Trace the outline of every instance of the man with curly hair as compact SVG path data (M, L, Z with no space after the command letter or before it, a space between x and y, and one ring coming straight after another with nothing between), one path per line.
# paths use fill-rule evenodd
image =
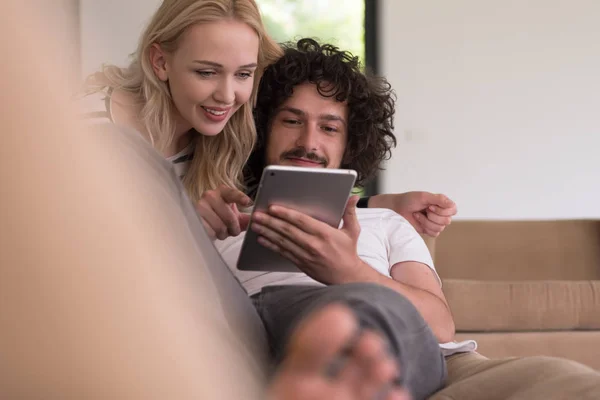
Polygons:
M392 358L401 377L398 381L416 399L501 399L596 398L600 382L598 373L580 364L567 360L549 357L513 357L502 359L488 359L475 352L476 344L472 341L454 343L454 322L441 289L441 283L425 245L411 224L390 210L356 208L356 198L351 198L346 208L341 229L334 229L307 216L282 207L273 207L266 213L256 213L251 227L260 235L262 244L294 262L304 273L274 273L239 271L235 268L242 242L241 235L216 243L223 257L252 298L266 328L275 360L287 365L285 351L299 350L294 340L297 331L306 321L313 322L310 343L317 341L326 355L326 348L337 346L331 332L344 325L334 321L314 323L313 315L338 304L367 332L374 333L387 344L387 358ZM318 168L349 168L357 170L359 184L373 174L395 144L393 132L394 96L386 80L362 72L357 58L330 45L320 45L312 39L303 39L296 44L286 45L284 57L266 70L260 85L255 113L259 138L257 147L251 158L247 172L248 181L256 183L266 165L294 165ZM349 345L346 357L376 362L375 358L356 355L370 346ZM369 375L351 368L350 380ZM325 377L342 364L338 362L324 371ZM305 370L312 370L309 364L303 364ZM353 395L360 398L359 389ZM308 356L310 352L298 351Z
M269 213L255 213L251 228L256 231L262 244L294 262L303 273L287 273L238 271L235 267L243 239L243 234L216 243L223 257L253 299L268 333L275 360L280 360L290 336L302 319L316 309L332 303L341 303L351 309L360 326L377 332L386 339L388 349L401 371L402 383L416 399L425 399L441 387L446 376L444 357L438 343L452 342L454 335L454 323L429 252L423 240L407 220L389 209L356 208L357 196L349 201L343 217L343 228L337 229L293 210L275 206ZM342 168L357 170L357 184L361 185L377 171L381 162L387 158L396 142L393 132L394 94L386 79L363 73L358 58L331 45L320 45L312 39L303 39L294 45L286 45L283 57L266 70L261 81L255 113L258 135L257 147L248 163L247 181L256 183L266 165L287 165L320 168Z

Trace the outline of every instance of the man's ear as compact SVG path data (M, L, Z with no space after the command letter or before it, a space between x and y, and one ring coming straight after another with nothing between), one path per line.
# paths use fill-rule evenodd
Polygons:
M168 80L167 63L167 58L165 53L162 49L159 44L155 43L150 47L149 53L150 61L153 70L155 74L161 81L165 82Z

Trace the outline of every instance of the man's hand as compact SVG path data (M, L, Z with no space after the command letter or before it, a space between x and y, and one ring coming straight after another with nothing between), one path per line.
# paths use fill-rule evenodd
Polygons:
M429 236L436 237L451 223L453 217L457 212L456 204L449 198L442 194L436 194L425 192L414 191L398 194L385 194L374 196L369 200L369 207L378 208L387 208L395 211L409 221L416 230Z
M314 279L326 284L338 284L348 280L352 280L367 267L357 255L357 243L360 232L360 227L356 215L357 196L352 196L348 202L343 217L343 227L339 230L302 213L279 206L270 206L268 213L255 212L251 228L259 235L258 239L259 243L289 259L305 273Z
M242 192L236 189L222 185L219 189L207 191L203 194L196 207L198 213L209 235L213 240L216 238L223 240L230 236L236 236L247 229L250 218L249 214L242 213L238 210L237 205L244 207L251 205L251 199Z

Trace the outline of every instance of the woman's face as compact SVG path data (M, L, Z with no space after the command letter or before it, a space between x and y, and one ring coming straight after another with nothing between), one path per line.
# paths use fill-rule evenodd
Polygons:
M224 20L211 23L198 24L189 28L182 37L175 52L171 54L164 53L156 44L151 53L151 59L155 72L160 79L168 82L172 97L178 113L175 117L177 122L177 132L182 133L192 128L204 135L213 136L221 132L230 118L250 97L253 89L254 75L257 66L259 46L259 38L255 31L245 23L234 20Z

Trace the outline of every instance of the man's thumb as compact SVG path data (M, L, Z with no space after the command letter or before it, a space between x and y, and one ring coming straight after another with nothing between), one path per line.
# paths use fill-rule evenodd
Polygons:
M453 201L450 198L443 194L436 194L432 202L430 203L432 203L439 206L443 208L449 208L454 206L455 205Z
M347 231L354 234L360 232L360 225L359 225L356 213L356 205L359 199L359 196L355 195L350 197L347 203L343 216L343 230Z

